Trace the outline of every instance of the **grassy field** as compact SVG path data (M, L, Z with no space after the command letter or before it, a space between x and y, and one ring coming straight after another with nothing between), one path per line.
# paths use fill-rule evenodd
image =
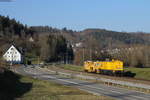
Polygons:
M84 70L83 66L72 65L68 64L64 64L57 66L60 67L64 69L75 71L83 71Z
M82 91L78 89L54 83L55 82L44 81L27 77L21 76L20 76L9 71L4 74L6 75L1 74L0 77L3 84L1 85L0 86L0 100L113 100L107 97L101 96L96 96L92 94Z
M88 93L81 91L77 89L65 86L51 82L37 80L30 78L24 77L20 80L22 80L22 82L32 82L33 85L31 90L27 93L22 96L23 97L16 99L19 100L105 100L103 99L108 100L104 97L101 97L92 95Z
M131 72L136 74L135 77L136 78L143 79L150 80L150 68L125 68L125 71L131 71Z

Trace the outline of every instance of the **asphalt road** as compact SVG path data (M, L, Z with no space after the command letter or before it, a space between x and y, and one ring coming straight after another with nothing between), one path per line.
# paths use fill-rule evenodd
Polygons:
M150 100L150 94L147 94L135 91L124 89L116 87L108 86L101 84L99 84L95 82L89 82L81 80L68 78L58 75L45 71L38 67L27 66L27 67L22 66L20 67L15 69L16 72L21 74L31 76L35 78L37 78L43 80L48 80L52 81L65 85L75 87L88 92L98 95L102 95L109 96L118 100Z

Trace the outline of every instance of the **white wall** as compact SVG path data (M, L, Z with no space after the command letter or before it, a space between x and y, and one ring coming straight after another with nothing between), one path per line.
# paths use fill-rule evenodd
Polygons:
M8 50L3 56L6 61L11 62L22 62L21 55L19 51L13 46L11 46Z

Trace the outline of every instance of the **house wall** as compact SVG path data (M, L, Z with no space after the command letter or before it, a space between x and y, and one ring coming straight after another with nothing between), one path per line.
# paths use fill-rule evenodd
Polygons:
M20 52L13 46L11 46L3 56L3 57L7 62L20 63L22 62L22 58Z

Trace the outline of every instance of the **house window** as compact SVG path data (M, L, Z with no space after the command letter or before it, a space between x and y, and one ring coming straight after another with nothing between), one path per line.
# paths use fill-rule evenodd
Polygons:
M6 53L9 54L9 52Z

